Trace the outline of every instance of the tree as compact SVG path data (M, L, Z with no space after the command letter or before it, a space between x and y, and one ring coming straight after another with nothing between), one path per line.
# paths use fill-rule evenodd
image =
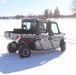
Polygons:
M44 16L45 18L49 18L49 12L47 8L44 12Z
M52 10L51 12L50 10L49 17L50 18L54 17L53 16Z
M76 14L76 0L73 0L72 3L72 7L71 8L73 13Z
M60 17L60 12L57 6L54 12L54 18L58 18L57 19Z
M21 15L17 15L13 17L16 19L21 19L26 17L22 15Z
M31 13L27 15L27 17L32 18L33 16Z

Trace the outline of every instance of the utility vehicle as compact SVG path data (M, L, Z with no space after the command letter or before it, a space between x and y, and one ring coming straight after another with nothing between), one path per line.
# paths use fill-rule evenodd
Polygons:
M22 19L22 22L21 29L15 29L12 31L5 31L4 36L5 34L5 38L13 40L13 41L8 44L7 46L8 52L13 53L15 53L17 50L19 55L21 58L29 57L31 55L31 51L33 50L36 51L40 51L49 50L47 49L51 50L54 49L59 48L62 50L60 51L65 51L66 49L66 45L65 41L64 34L60 32L57 22L44 19L43 19L27 18L26 19Z

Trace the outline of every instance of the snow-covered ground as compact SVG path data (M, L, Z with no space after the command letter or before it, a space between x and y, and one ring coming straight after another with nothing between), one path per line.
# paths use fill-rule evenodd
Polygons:
M43 51L39 52L32 52L32 55L28 58L21 59L18 55L19 54L15 53L11 54L7 52L7 44L11 41L6 39L5 39L3 35L4 31L14 30L12 29L15 28L20 28L21 26L21 20L0 20L0 75L6 74L7 75L19 75L23 74L24 75L24 74L29 75L76 75L76 33L75 35L76 29L76 19L58 19L60 20L55 20L57 21L60 28L61 32L63 32L67 35L64 36L68 39L66 39L67 45L66 51L64 53L58 50L47 51L41 52Z

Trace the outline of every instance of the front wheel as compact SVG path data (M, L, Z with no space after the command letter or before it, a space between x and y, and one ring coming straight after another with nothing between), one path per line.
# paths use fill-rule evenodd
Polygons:
M31 53L31 51L29 47L24 45L25 46L20 47L20 49L18 51L19 56L22 58L30 57Z
M65 42L61 42L61 46L59 47L61 47L61 51L65 51L66 49L66 43Z
M13 53L15 53L17 50L17 43L16 42L12 42L8 44L7 47L8 52Z

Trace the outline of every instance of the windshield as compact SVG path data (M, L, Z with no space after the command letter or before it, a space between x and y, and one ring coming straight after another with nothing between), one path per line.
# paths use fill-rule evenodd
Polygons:
M36 23L34 22L23 22L22 24L22 28L28 30L35 30L36 28Z

